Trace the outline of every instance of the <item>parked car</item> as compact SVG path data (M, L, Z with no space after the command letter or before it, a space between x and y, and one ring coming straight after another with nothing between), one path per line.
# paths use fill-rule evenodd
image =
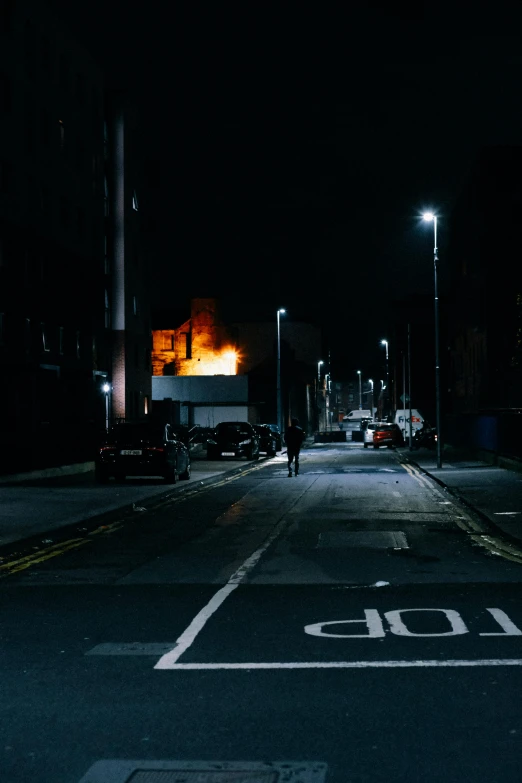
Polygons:
M260 451L259 444L259 438L255 430L253 425L245 421L226 421L218 423L212 434L207 441L207 453L208 459L219 459L222 457L233 457L238 458L245 457L249 460L258 460Z
M259 424L257 425L253 425L256 432L259 438L259 447L260 453L265 453L270 457L276 456L277 450L277 444L276 435L268 424Z
M281 451L282 447L282 437L281 433L280 428L277 424L268 423L268 425L271 429L275 436L276 440L276 451Z
M361 423L361 429L363 433L363 444L365 449L373 443L373 437L375 429L379 423L372 420L365 419Z
M381 446L385 446L391 449L404 445L404 439L399 426L394 423L377 423L373 431L373 448L377 449Z
M412 451L421 448L435 449L437 445L437 432L435 427L432 427L425 421L422 428L415 431L415 435L412 439Z
M154 422L126 422L116 424L109 428L106 437L95 455L95 473L97 481L105 483L112 477L120 481L130 476L162 477L166 482L175 483L177 479L188 480L191 474L191 462L189 449L176 435L171 425Z

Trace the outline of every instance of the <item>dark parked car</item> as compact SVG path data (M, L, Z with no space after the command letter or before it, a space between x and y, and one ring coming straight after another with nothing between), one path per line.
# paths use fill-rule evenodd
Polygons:
M281 451L282 447L282 437L279 426L278 425L269 423L268 425L271 429L275 436L276 440L276 451Z
M381 446L386 446L391 449L404 445L404 439L400 427L394 423L377 423L373 432L373 448L377 449Z
M269 425L265 424L260 424L256 425L253 425L255 430L259 437L259 449L261 453L265 453L270 457L276 456L277 450L277 440L275 434Z
M171 425L145 422L129 423L118 423L110 428L104 441L100 446L95 457L95 469L96 479L100 482L107 482L111 476L118 480L122 480L127 476L161 477L172 484L178 479L189 480L191 473L191 462L189 449L176 435Z
M244 421L226 421L218 423L212 434L207 441L207 455L209 459L219 459L222 457L233 457L238 458L245 457L249 460L258 460L260 451L258 436L252 424Z

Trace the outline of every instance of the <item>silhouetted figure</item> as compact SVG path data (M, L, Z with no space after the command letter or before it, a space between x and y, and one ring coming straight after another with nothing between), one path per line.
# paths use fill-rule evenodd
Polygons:
M285 441L287 448L288 472L288 477L292 477L292 463L294 463L295 469L295 475L297 476L299 472L299 460L300 450L305 437L305 432L299 425L299 421L296 417L291 419L291 425L285 430Z

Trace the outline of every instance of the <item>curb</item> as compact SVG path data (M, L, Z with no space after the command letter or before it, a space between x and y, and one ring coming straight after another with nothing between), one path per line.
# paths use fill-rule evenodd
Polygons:
M483 512L478 509L462 496L458 490L449 486L441 479L430 472L408 456L401 454L401 459L413 465L451 495L471 514L475 517L475 522L482 526L484 531L481 535L485 535L490 536L495 547L508 556L518 562L522 562L522 542L499 527Z

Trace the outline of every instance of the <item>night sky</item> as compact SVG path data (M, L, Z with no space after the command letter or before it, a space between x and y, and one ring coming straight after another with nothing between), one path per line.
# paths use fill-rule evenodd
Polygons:
M418 220L421 212L432 207L439 213L440 264L443 278L445 234L452 205L481 146L520 143L522 132L522 3L350 3L344 4L156 3L134 6L121 0L57 3L83 41L93 44L112 85L130 88L140 109L142 169L140 205L155 273L153 306L158 325L176 326L188 316L191 297L217 296L226 320L275 320L277 307L287 307L289 318L321 323L334 366L369 371L383 356L378 340L389 335L402 296L433 296L433 227Z

